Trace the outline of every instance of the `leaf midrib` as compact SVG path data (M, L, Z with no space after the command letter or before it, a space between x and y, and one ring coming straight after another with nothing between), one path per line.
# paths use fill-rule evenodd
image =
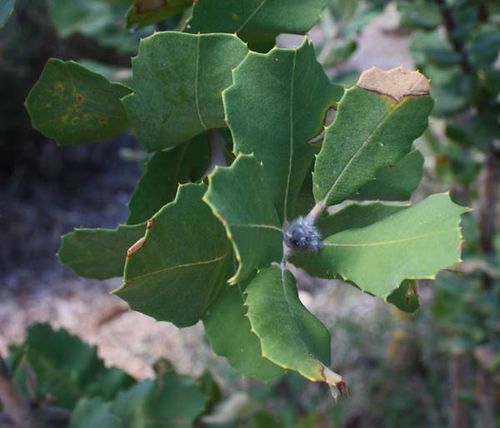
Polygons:
M199 72L200 50L201 37L200 35L197 37L196 52L195 77L194 86L195 105L199 121L203 129L207 130L208 128L203 119L201 114L198 89L199 82Z
M308 356L308 360L315 364L319 364L321 365L320 361L309 352L309 347L305 340L302 338L303 334L297 319L292 310L290 302L288 295L287 288L285 285L285 279L286 271L281 269L281 275L280 275L283 294L288 312L296 331L299 338L304 351ZM307 378L309 378L309 375L307 375L301 370L296 370ZM299 301L299 303L301 298L297 297Z
M219 262L225 259L230 253L230 250L222 255L208 260L199 261L195 262L191 262L167 267L157 270L145 273L145 274L125 280L124 285L131 285L131 283L136 282L147 277L161 274L165 272L170 271L192 267L210 264Z
M298 50L294 50L293 60L291 73L290 96L289 102L290 106L289 120L290 120L289 156L288 165L288 172L286 184L284 203L284 210L282 218L287 222L288 204L288 198L290 189L290 185L292 170L293 158L294 150L293 152L294 142L294 113L293 109L294 103L294 86L296 63L297 54Z
M328 247L372 247L388 245L396 245L401 243L414 241L427 238L456 232L456 228L448 229L449 230L436 231L416 236L405 238L386 241L371 242L359 243L340 243L328 242L323 244L323 246Z
M262 1L255 9L247 18L242 24L235 32L236 33L238 33L242 31L256 15L259 11L265 4L268 1L266 0L262 0Z
M340 173L330 188L325 195L324 199L328 204L328 201L345 174L348 170L352 163L361 155L364 150L372 141L374 136L383 125L385 125L388 120L392 114L397 108L401 104L395 104L384 116L382 120L372 131L369 135L364 143L360 146L356 152L349 161L342 169ZM335 121L334 123L330 126L335 126Z

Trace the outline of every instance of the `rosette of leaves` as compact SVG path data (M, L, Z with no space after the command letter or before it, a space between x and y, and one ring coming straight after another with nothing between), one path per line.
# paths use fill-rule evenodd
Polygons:
M413 141L424 132L434 102L429 95L429 82L422 74L399 68L386 72L375 68L364 73L355 86L345 89L328 81L309 41L294 49L275 48L265 54L251 51L236 35L222 33L196 34L165 32L143 40L133 64L134 75L129 93L122 98L107 85L109 103L121 102L125 110L119 112L152 155L129 206L131 223L114 229L79 229L63 237L59 257L81 276L101 279L123 275L123 285L114 292L136 310L184 328L203 320L212 349L243 374L269 381L292 369L311 381L327 382L336 396L347 391L343 378L330 369L330 336L326 327L300 302L296 279L289 269L291 263L320 278L340 278L409 312L417 307L413 280L431 277L460 261L460 215L467 210L454 204L447 193L434 195L413 206L407 202L422 177L423 156L413 148ZM44 74L26 103L35 123L38 111L49 111L42 94L55 94L51 101L64 100L66 115L83 115L83 119L94 120L95 109L84 114L96 95L89 90L83 104L72 91L56 94L65 76ZM231 138L224 166L210 168L221 140L219 128L229 127ZM60 133L69 126L67 135L73 135L78 121L54 119ZM87 78L103 85L102 78L86 73ZM302 201L311 200L304 215ZM312 186L306 185L312 169Z

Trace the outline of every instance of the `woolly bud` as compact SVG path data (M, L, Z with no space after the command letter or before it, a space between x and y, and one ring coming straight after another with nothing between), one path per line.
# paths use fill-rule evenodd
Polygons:
M290 223L284 232L284 239L287 246L292 249L303 250L310 250L317 251L321 245L321 237L317 228L304 217L299 217Z

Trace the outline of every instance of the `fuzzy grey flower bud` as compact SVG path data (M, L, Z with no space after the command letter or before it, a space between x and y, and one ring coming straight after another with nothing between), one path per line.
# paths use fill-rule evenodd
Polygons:
M284 232L284 239L287 246L292 249L303 250L312 250L317 251L321 245L321 237L319 232L316 227L303 217L299 217L290 223Z

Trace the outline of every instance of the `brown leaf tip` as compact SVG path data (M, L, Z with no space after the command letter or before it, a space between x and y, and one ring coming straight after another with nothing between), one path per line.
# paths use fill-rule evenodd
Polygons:
M349 396L350 394L349 389L345 381L340 381L336 386L340 394L340 396Z
M357 83L358 87L389 96L400 102L405 96L419 96L428 95L430 90L430 80L417 70L407 70L403 65L389 70L383 70L377 67L373 67L363 72L360 77Z

